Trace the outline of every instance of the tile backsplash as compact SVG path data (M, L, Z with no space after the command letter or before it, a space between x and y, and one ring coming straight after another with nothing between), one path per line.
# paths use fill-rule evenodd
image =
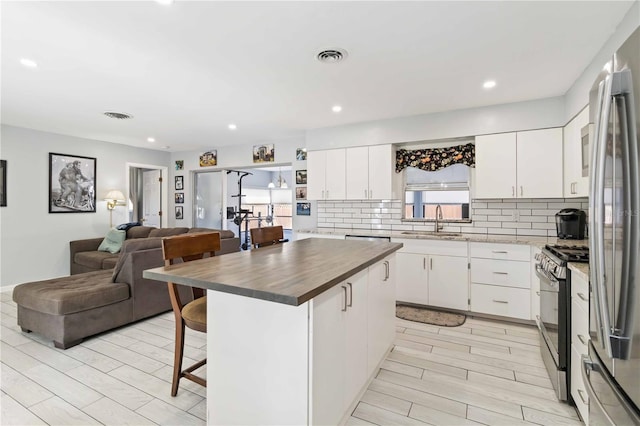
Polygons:
M576 208L588 211L588 198L577 198L575 199L515 199L473 200L470 207L471 223L444 222L442 231L487 234L520 235L537 236L556 236L555 213L564 208ZM362 201L319 201L317 206L318 228L333 228L367 230L434 231L434 222L402 221L402 202L398 200Z

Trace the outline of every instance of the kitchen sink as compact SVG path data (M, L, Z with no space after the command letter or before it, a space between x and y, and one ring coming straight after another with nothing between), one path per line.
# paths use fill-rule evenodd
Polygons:
M402 234L409 235L414 235L435 236L440 236L444 237L451 236L461 236L461 233L457 232L446 232L438 231L440 232L430 231L404 231L400 233Z

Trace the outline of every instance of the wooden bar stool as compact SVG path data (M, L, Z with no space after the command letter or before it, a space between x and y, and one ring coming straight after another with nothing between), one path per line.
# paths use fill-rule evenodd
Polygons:
M251 235L251 243L254 248L258 248L271 245L282 243L288 241L284 239L283 226L273 226L271 227L252 228L250 231Z
M192 288L193 294L193 301L183 304L180 298L178 290L178 285L168 281L168 289L176 322L175 337L174 363L171 395L176 396L180 379L183 377L206 387L206 380L191 373L206 364L206 358L182 371L182 365L184 348L185 326L197 331L207 333L207 319L206 298L204 289ZM211 258L221 247L220 233L195 233L162 238L163 256L166 266L174 264L176 260L180 259L185 262L204 258L207 252Z

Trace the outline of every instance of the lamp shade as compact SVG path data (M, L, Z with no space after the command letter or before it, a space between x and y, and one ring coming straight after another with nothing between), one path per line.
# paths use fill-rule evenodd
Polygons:
M117 190L110 190L105 197L105 200L124 201L125 201L125 197L121 191Z

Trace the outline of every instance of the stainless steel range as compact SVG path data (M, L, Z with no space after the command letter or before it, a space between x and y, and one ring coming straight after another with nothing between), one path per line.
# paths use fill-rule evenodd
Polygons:
M589 262L589 250L587 246L555 245L547 245L536 257L536 273L540 280L540 314L537 318L541 339L540 351L553 385L560 400L566 401L569 393L570 349L571 323L571 284L570 273L567 266L567 262Z

